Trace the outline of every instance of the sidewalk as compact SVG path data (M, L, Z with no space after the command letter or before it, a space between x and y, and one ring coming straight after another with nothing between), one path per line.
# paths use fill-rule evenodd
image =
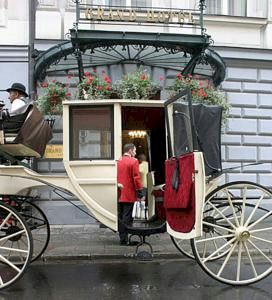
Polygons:
M136 246L120 246L118 233L113 232L109 229L101 228L97 225L51 225L51 235L49 244L42 257L43 260L58 259L84 259L125 258L133 257L135 252ZM172 258L182 258L184 257L175 247L168 234L166 233L154 235L147 238L147 241L152 245L154 258L161 258L165 257Z

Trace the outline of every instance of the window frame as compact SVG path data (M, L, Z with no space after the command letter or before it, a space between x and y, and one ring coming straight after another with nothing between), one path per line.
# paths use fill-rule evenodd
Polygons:
M115 156L114 149L114 106L112 105L86 105L82 106L70 106L69 109L69 118L70 122L69 131L69 160L72 161L97 160L113 160ZM110 131L111 143L110 147L111 153L110 157L103 157L99 158L95 157L86 157L82 158L76 157L75 156L73 148L74 144L74 140L73 131L74 127L73 112L77 110L78 109L96 109L98 108L109 108L110 126Z

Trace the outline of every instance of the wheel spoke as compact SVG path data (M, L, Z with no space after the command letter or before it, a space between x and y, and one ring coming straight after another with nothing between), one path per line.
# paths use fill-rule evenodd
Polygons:
M209 260L210 260L218 253L223 249L228 246L234 242L236 238L234 237L225 244L223 245L214 252L210 254L207 258L203 260L203 264L204 263Z
M238 281L240 280L241 264L241 258L242 248L242 244L240 241L239 246L237 260L237 269L236 280Z
M264 193L259 199L255 205L255 206L251 213L246 221L244 226L247 227L252 218L260 204L260 203L263 199L264 197Z
M19 273L20 272L20 268L19 268L14 264L12 263L3 256L0 254L0 260L1 260L5 263L7 264Z
M24 230L21 230L19 231L9 235L2 238L0 238L0 242L1 242L8 239L15 237L18 235L19 235L25 232Z
M203 220L203 224L208 226L216 228L221 229L228 232L232 232L234 233L235 231L229 228L223 227L224 226L219 226L219 225L204 221Z
M235 226L227 219L223 213L221 213L221 211L209 201L209 203L221 216L234 230L235 228Z
M272 261L260 248L255 245L256 244L251 241L249 239L248 241L258 252L272 264Z
M250 229L255 226L263 220L268 217L272 214L272 211L270 211L264 215L259 219L248 226L248 229Z
M244 248L246 252L248 259L249 259L252 270L255 277L259 276L258 275L255 267L251 256L247 246L245 242L242 242Z
M231 200L230 193L226 190L228 202L232 210L232 212L234 216L235 223L238 228L239 225L238 219L233 205L233 204ZM229 217L228 219L230 219Z
M237 240L231 247L229 252L228 253L228 254L225 259L222 265L217 274L219 276L220 276L229 260L237 244Z
M254 239L262 241L268 243L272 244L272 241L270 240L269 240L262 238L252 235L251 234L251 238L255 238Z
M211 235L213 237L209 238L201 239L196 240L196 244L203 242L212 241L214 241L220 239L225 239L231 237L233 237L233 234L229 234L227 235L223 235L217 236L215 237Z
M18 248L2 247L0 247L1 250L11 251L12 253L12 251L15 252L28 253L28 251L27 250L23 250Z
M5 218L0 226L0 230L1 230L9 219L12 215L12 213L9 213L6 218Z
M272 230L272 227L265 227L267 228L254 229L249 232L253 233L266 231L271 230Z
M241 212L240 226L242 226L244 222L245 213L245 209L246 197L247 186L245 186L242 192L243 197L241 198L243 198Z

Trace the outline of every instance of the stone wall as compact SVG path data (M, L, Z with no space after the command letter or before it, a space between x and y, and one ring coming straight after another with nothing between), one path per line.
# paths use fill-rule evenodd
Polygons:
M227 68L226 78L222 85L223 89L227 92L228 100L232 107L229 119L224 133L222 137L222 150L223 168L240 167L240 168L228 171L223 179L227 182L241 180L247 180L259 183L263 185L271 188L272 184L272 153L271 149L272 141L272 69L240 67L231 66ZM245 166L253 163L262 163L259 165Z

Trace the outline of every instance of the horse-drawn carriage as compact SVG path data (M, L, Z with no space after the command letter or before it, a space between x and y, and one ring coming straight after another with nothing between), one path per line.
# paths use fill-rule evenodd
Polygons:
M48 186L63 193L75 196L83 203L97 220L114 231L118 231L117 203L118 194L117 171L116 162L122 154L122 144L132 140L130 132L146 131L145 139L134 138L133 142L147 151L151 169L148 175L148 190L147 195L148 217L145 221L137 222L128 228L130 233L139 235L142 239L141 244L146 243L145 236L167 231L180 251L194 258L204 271L214 278L222 282L234 285L243 285L255 282L267 276L272 271L271 244L271 213L269 207L271 203L272 195L268 189L252 182L233 182L218 186L218 177L222 173L220 143L221 108L217 106L196 105L191 103L190 91L184 91L167 101L149 100L127 100L117 99L64 101L63 106L63 163L68 176L39 175L20 161L24 158L38 157L38 153L25 144L7 143L0 145L1 157L5 158L0 166L0 196L0 288L4 288L15 282L25 271L30 263L42 255L49 241L50 231L46 215L30 200L29 191L35 187ZM186 249L190 240L192 252ZM163 214L160 207L163 200ZM13 157L12 164L8 159Z

